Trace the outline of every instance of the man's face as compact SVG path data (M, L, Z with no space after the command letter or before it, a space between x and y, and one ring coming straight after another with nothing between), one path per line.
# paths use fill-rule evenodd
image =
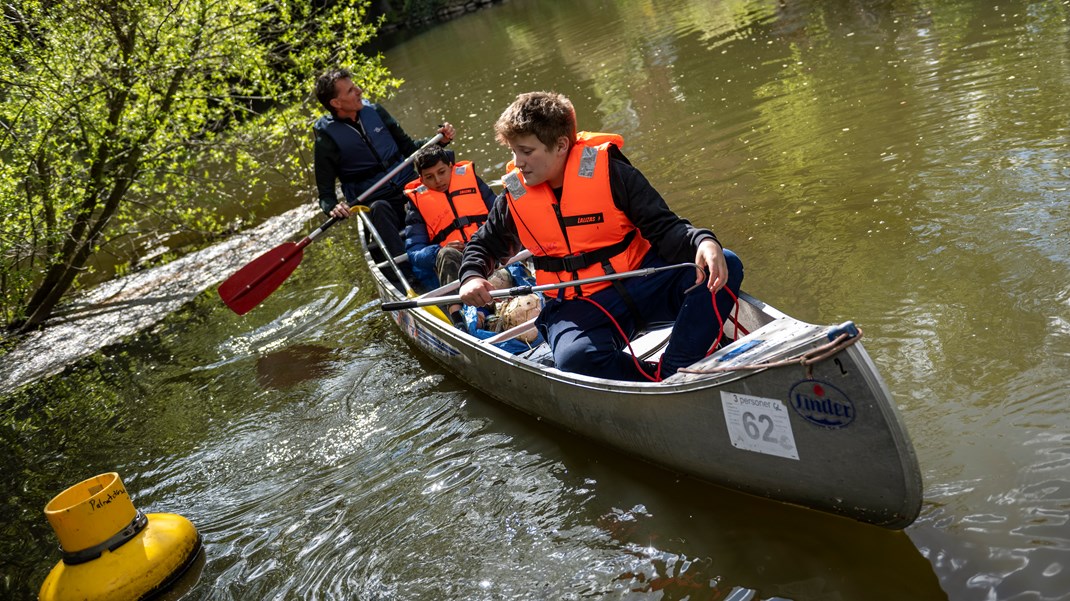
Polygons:
M452 172L451 166L442 161L440 161L433 166L420 170L419 176L422 183L431 190L444 193L448 190L450 184Z
M568 144L567 138L561 136L552 147L547 147L533 134L528 134L509 140L508 145L513 155L513 161L515 165L523 174L525 182L528 186L535 186L545 182L556 188L563 184L564 169L567 160Z
M340 79L335 81L335 97L330 101L337 114L342 117L353 117L361 109L362 103L362 89L354 84L350 78Z

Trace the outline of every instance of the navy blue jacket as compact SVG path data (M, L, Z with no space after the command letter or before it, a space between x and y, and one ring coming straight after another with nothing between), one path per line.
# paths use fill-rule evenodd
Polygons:
M414 141L382 106L365 101L356 121L337 119L330 115L320 117L313 126L315 136L314 151L315 176L320 207L326 214L337 204L335 182L340 180L343 193L348 203L353 204L358 197L392 168L416 151L426 140ZM388 199L400 202L405 184L417 176L410 165L401 171L369 197L363 204L371 204L374 200Z

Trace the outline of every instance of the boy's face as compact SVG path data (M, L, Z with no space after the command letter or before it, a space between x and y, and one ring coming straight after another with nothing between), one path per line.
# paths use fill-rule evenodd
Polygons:
M525 182L529 186L535 186L545 182L557 189L563 184L564 172L568 151L568 139L561 136L552 147L546 147L533 133L508 140L508 145L513 155L514 164L523 173Z
M420 170L419 177L422 183L431 190L438 192L446 192L450 184L452 172L452 167L441 160L433 166Z

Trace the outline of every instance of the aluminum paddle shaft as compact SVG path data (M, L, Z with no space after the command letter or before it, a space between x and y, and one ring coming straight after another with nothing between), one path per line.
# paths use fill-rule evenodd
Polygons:
M674 269L687 268L695 269L701 272L701 268L695 263L682 263L664 266L647 268L558 283L532 286L519 286L506 289L493 290L489 294L494 300L582 285L652 275L656 273ZM393 311L421 307L431 305L441 305L462 303L460 295L443 296L382 303L381 307L382 311Z

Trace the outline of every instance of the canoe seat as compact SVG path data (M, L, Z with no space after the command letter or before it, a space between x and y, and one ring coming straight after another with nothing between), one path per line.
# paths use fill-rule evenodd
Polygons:
M550 367L553 367L555 364L551 350L548 344L545 342L529 350L518 354L517 356L536 363Z
M632 354L641 360L652 361L658 361L668 342L674 322L665 322L663 323L651 324L648 328L631 340L631 346ZM629 352L627 346L623 352Z

